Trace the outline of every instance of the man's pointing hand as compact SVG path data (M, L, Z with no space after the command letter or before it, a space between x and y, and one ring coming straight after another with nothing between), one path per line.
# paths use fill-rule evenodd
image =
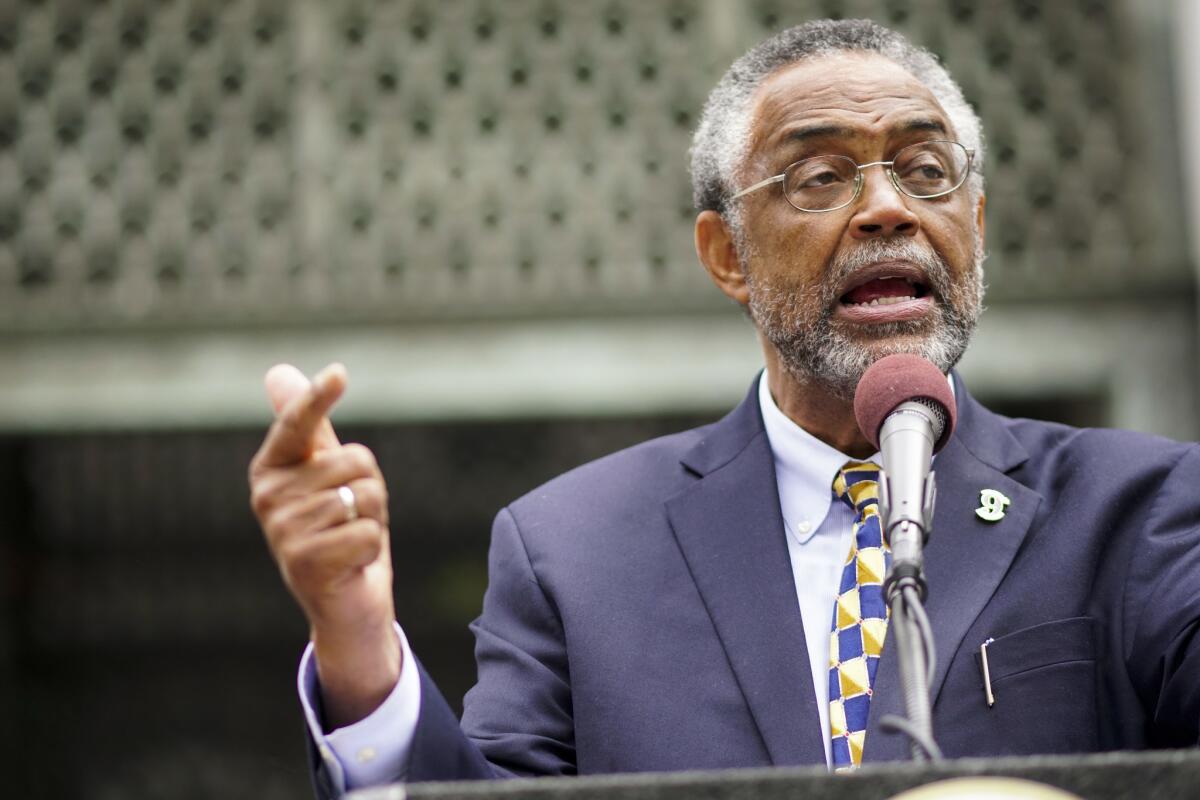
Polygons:
M401 652L393 627L394 616L386 486L373 454L364 445L339 443L327 414L346 389L347 377L344 367L334 363L320 372L311 383L296 367L280 364L268 371L264 383L277 416L249 467L252 507L285 582L309 621L321 684L327 730L341 727L365 717L389 695L399 676ZM348 506L347 487L354 497Z

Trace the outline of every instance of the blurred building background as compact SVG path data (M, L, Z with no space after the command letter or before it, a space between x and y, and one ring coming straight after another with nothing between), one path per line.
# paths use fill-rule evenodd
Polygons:
M489 519L502 504L565 468L635 441L717 418L741 398L761 361L750 326L709 284L693 255L686 150L703 96L732 59L765 33L817 16L868 16L904 31L942 56L984 118L988 139L989 309L962 371L977 394L1000 411L1196 438L1200 425L1196 320L1200 162L1183 144L1200 141L1200 13L1194 0L745 0L378 0L0 0L0 676L0 757L11 794L32 797L302 797L308 790L293 676L306 629L278 580L248 510L245 469L269 419L260 376L281 359L312 371L335 358L349 365L352 388L335 418L345 436L375 447L392 489L398 607L416 648L455 701L474 675L466 623L479 608Z

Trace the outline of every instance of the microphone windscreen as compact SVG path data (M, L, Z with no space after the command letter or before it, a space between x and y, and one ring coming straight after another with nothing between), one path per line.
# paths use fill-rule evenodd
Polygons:
M934 452L939 451L950 438L956 422L956 404L946 376L931 362L919 356L910 354L895 354L880 359L868 368L858 383L854 398L855 416L862 433L874 447L878 448L880 431L886 417L901 404L907 401L917 401L939 406L944 414L946 422L933 448Z

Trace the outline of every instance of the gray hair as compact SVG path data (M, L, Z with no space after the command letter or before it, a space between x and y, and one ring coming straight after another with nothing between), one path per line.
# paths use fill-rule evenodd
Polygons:
M906 70L930 90L950 119L960 141L975 153L968 188L977 197L983 188L984 143L980 119L967 102L960 87L931 52L915 46L899 34L868 20L815 20L783 31L760 43L735 61L707 98L691 147L691 174L696 210L714 210L724 213L738 229L741 221L736 209L725 208L729 196L736 192L736 180L749 148L754 95L764 80L779 68L810 58L842 52L879 53Z

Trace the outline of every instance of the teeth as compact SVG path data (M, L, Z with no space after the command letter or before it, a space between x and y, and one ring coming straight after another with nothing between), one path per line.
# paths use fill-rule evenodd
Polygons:
M868 307L893 305L915 299L915 296L900 296L896 297L877 298L867 303L851 303L850 305L868 306Z

